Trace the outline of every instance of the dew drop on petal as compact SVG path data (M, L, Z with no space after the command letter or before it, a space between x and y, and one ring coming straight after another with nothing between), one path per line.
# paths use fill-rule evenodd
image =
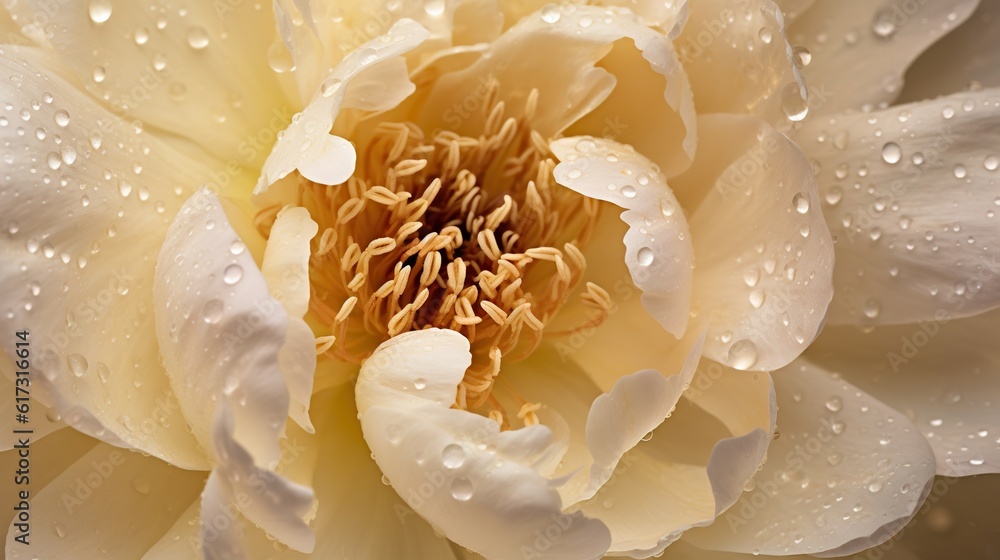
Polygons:
M244 272L241 266L237 264L231 264L224 271L223 278L224 282L229 285L233 285L237 283L242 279Z
M192 49L201 50L205 48L209 45L210 39L207 31L202 26L194 26L188 30L186 37L187 43Z
M882 149L882 157L883 161L889 164L895 164L900 161L902 154L900 146L894 142L889 142L884 145Z
M838 397L834 396L827 400L825 404L826 409L832 412L837 412L841 410L843 406L842 400Z
M68 356L67 359L70 371L77 377L81 377L86 373L89 368L89 364L85 357L77 353L73 353Z
M473 497L474 489L472 482L467 477L459 477L451 482L451 493L453 498L459 501L468 501Z
M639 249L637 255L637 259L640 265L644 266L648 266L652 264L654 260L654 253L649 247L643 247Z
M205 304L202 310L202 316L205 323L210 324L216 324L221 320L224 310L224 305L222 301L218 299L212 299Z
M801 214L806 214L810 208L809 196L801 192L796 194L793 198L793 205L796 211Z
M466 453L462 446L455 444L449 444L442 450L442 460L445 467L451 469L456 469L460 467L464 464L466 457Z
M112 4L111 0L89 0L88 9L89 16L92 22L99 24L105 23L111 17L112 11Z
M750 340L743 339L733 343L729 350L728 355L730 365L734 368L740 370L746 370L753 366L758 361L758 351L756 345Z

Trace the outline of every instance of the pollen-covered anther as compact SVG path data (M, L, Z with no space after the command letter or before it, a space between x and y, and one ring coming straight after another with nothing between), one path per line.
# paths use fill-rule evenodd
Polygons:
M505 103L496 101L496 85L490 87L480 136L470 137L447 130L428 135L415 123L379 123L366 133L354 175L341 185L329 186L302 181L301 202L322 227L311 258L312 311L336 339L324 339L321 346L328 355L357 363L365 359L382 341L408 331L433 327L455 330L469 338L474 359L456 395L456 405L467 410L489 404L488 415L504 427L508 418L490 394L502 360L516 360L526 356L540 343L542 331L580 282L586 263L580 247L586 242L598 211L598 204L553 182L554 163L545 138L528 125L538 96L532 92L520 117L508 117ZM581 297L588 306L610 308L610 298L605 290L589 284ZM522 409L521 421L538 422L533 410ZM270 213L258 217L265 229Z

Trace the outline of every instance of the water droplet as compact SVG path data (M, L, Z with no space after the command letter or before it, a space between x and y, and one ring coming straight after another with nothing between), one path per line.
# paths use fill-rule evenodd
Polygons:
M621 188L621 192L625 197L629 198L633 198L636 196L637 192L634 186L630 185L626 185Z
M224 270L223 279L226 284L231 285L238 283L242 279L244 272L241 266L237 264L230 265Z
M218 299L212 299L204 305L202 312L202 316L205 323L212 324L216 324L221 320L224 310L224 305L222 301Z
M118 186L121 196L126 197L132 192L132 185L128 182L124 180L120 180Z
M900 161L902 154L900 146L894 142L889 142L884 145L882 149L882 160L889 164L895 164Z
M796 211L801 214L806 214L810 208L809 196L801 192L796 194L793 198L793 205Z
M826 409L832 412L837 412L841 410L843 406L842 400L838 397L834 396L827 400L825 404Z
M796 82L791 82L784 87L780 93L780 105L787 119L794 122L802 121L807 115L809 110L806 91Z
M989 171L993 171L997 170L1000 165L1000 158L991 154L984 159L984 168Z
M242 254L246 248L245 244L241 240L236 240L231 244L230 250L231 254L236 255Z
M414 382L414 387L418 390L422 390L426 388L427 384L426 380L423 378L417 378Z
M561 14L559 8L556 4L548 4L542 8L541 12L541 16L544 21L551 24L556 23L561 19Z
M89 367L89 364L85 357L77 353L73 353L68 356L67 359L70 371L77 377L82 377L87 371Z
M445 467L451 469L456 469L460 467L464 464L466 457L466 453L462 446L455 444L449 444L442 450L442 460Z
M810 52L806 47L800 46L795 46L793 50L794 59L798 67L802 68L803 67L808 66L811 61L812 56Z
M403 434L403 429L401 425L395 424L390 424L386 429L385 435L388 442L393 445L397 444L401 441Z
M961 164L958 164L954 166L953 172L955 177L959 179L965 178L967 174L967 170L965 166Z
M201 50L205 48L209 45L210 39L207 31L202 26L194 26L187 31L186 38L188 44L192 49Z
M872 30L875 35L881 39L887 39L893 36L897 32L897 27L893 20L894 16L893 12L889 10L880 10L875 16L872 26Z
M676 209L676 205L670 200L665 198L660 200L660 208L661 212L664 217L670 217L675 213Z
M88 6L89 16L92 21L97 24L105 23L111 17L112 11L112 4L111 0L90 0Z
M752 288L758 284L760 278L760 274L759 269L753 267L747 268L744 272L744 281L747 286Z
M56 522L52 524L53 530L58 537L62 538L66 537L67 533L65 527L60 523Z
M281 41L277 41L268 49L267 56L269 66L275 73L287 73L295 69L294 61L291 54Z
M870 319L875 319L880 315L881 305L879 301L874 299L868 299L864 305L864 315Z
M104 67L100 66L95 66L92 73L92 77L95 83L99 83L103 82L106 77L106 71Z
M426 0L424 4L424 11L429 15L434 16L438 16L444 13L446 7L444 0Z
M982 466L985 462L984 458L981 456L976 455L968 460L969 464L973 466Z
M149 481L142 476L134 478L132 482L132 487L137 493L141 495L148 495L151 489L151 485Z
M868 490L873 493L875 493L880 492L883 487L883 484L879 481L875 481L871 483L870 483L868 487Z
M743 339L734 343L730 348L728 354L730 365L736 369L742 370L746 370L753 366L758 361L758 351L756 345L750 340Z
M61 109L56 111L54 115L54 119L57 125L64 127L68 126L70 120L70 116L68 112Z
M842 199L843 195L843 191L841 187L837 186L833 186L826 190L825 195L825 199L827 203L831 206L836 206Z
M147 43L149 39L149 32L148 28L144 27L140 27L135 30L133 37L134 42L138 45L143 45Z
M652 264L655 258L654 253L649 247L643 247L639 249L637 255L637 259L640 265L644 266L648 266Z
M751 304L755 309L759 309L763 304L766 298L765 293L762 289L758 288L751 291L748 299Z
M342 88L343 81L337 78L327 78L321 85L321 95L324 97L330 97Z
M97 362L96 369L99 377L104 384L109 380L111 372L110 368L102 362Z
M473 497L474 487L471 481L465 477L459 477L451 482L451 493L453 498L459 501L468 501Z
M772 32L770 28L766 26L759 28L758 35L759 39L766 44L770 44L772 37Z

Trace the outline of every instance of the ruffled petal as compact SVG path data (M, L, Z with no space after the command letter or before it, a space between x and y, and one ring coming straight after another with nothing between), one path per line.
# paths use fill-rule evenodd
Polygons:
M797 65L793 51L786 38L784 18L778 6L770 0L754 0L737 4L724 0L705 0L691 3L691 22L677 39L684 67L690 79L699 114L720 113L752 114L777 127L786 127L806 116L808 96L806 85Z
M640 23L634 14L625 10L584 6L554 6L525 18L502 35L473 65L443 75L435 84L422 111L419 122L425 129L448 128L462 134L480 131L485 117L477 108L482 104L486 83L495 79L499 87L496 100L505 102L508 116L520 118L533 88L539 90L531 125L546 139L564 131L569 135L609 136L633 145L658 165L669 176L687 167L695 150L694 108L686 77L668 38Z
M691 238L686 221L677 201L662 175L653 163L629 147L612 141L589 137L576 137L557 140L551 144L552 151L561 162L552 173L558 183L585 196L608 202L626 210L620 218L630 226L624 237L625 250L624 255L633 283L642 291L641 301L646 310L669 332L679 339L685 334L691 302L692 262ZM601 266L601 262L592 262L590 266Z
M551 427L558 438L566 439L567 449L550 478L566 480L559 488L564 507L592 497L611 477L620 459L649 433L656 429L672 411L694 375L698 362L701 341L697 341L690 351L686 362L680 371L660 372L648 369L620 377L608 391L603 393L579 365L562 360L555 348L547 345L535 351L527 360L504 366L502 376L521 402L539 403L543 407L538 413L543 423ZM517 411L519 401L501 396L501 401Z
M937 458L937 473L946 476L962 476L1000 472L1000 420L995 410L995 398L1000 392L1000 353L992 339L1000 313L994 312L955 321L942 312L936 319L916 324L877 328L869 333L850 327L830 327L809 351L809 358L831 371L836 371L853 384L904 414L927 438Z
M836 240L835 297L830 310L831 323L896 324L933 319L940 310L952 318L972 315L1000 306L1000 232L995 215L1000 209L1000 90L985 90L894 108L871 114L845 115L807 123L797 134L798 143L820 169L817 177L824 200L823 212Z
M30 546L14 541L17 531L13 528L7 533L6 558L13 560L66 557L67 551L72 551L72 557L87 560L107 558L110 553L122 558L140 558L174 522L178 510L182 511L201 490L205 476L204 472L181 470L156 459L113 447L104 443L98 443L69 466L35 495L32 483L31 515L36 524L30 532Z
M577 514L561 514L561 500L552 483L537 470L552 454L552 432L542 424L501 433L497 422L479 415L449 408L455 400L457 387L471 361L468 339L454 332L431 329L403 334L383 343L363 366L355 391L364 435L377 463L395 489L413 509L453 541L493 559L521 558L533 552L555 559L592 559L602 556L610 542L607 530L601 523Z
M667 420L621 458L612 476L595 496L581 506L581 511L602 521L611 529L613 541L611 553L645 559L660 554L687 530L710 523L723 511L735 502L744 486L763 460L773 431L776 409L771 381L767 374L748 374L732 370L704 368L695 376L687 393ZM709 406L711 412L701 405L725 401L727 408Z
M705 346L705 356L740 369L770 370L782 367L794 359L819 332L832 294L833 244L821 211L813 170L800 150L783 135L756 117L731 115L711 115L698 119L703 141L720 149L701 151L690 171L670 182L685 208L701 200L689 221L694 249L694 311L709 324L709 336Z
M751 489L710 527L690 532L685 538L702 548L769 555L812 554L826 557L852 554L882 543L907 523L929 491L934 477L934 455L919 431L902 415L844 381L801 360L773 375L778 401L780 437L770 443L767 461L755 476Z
M318 227L305 208L286 208L278 213L269 235L261 268L261 272L274 298L282 304L288 315L288 328L285 342L279 353L279 364L289 391L289 416L307 431L312 429L308 414L316 367L315 338L312 331L303 319L308 310L310 293L309 272L310 242L318 231Z
M211 174L208 162L193 161L148 135L137 132L48 69L45 58L36 50L5 47L0 58L8 98L14 108L3 117L23 124L0 127L7 179L0 189L0 251L5 263L0 269L0 292L3 303L0 323L7 332L29 329L35 386L31 392L75 428L114 445L136 448L184 468L206 468L208 462L186 427L177 399L159 362L151 302L156 255L171 219L193 187L206 181ZM30 129L30 137L18 135L17 130Z
M21 27L44 37L94 98L105 102L116 115L185 138L202 149L238 166L259 167L277 132L285 126L293 111L269 68L267 50L275 34L272 15L248 2L200 2L185 6L183 11L154 9L148 2L93 3L86 0L61 0L55 9L47 0L25 0L6 4Z
M995 53L1000 51L1000 3L992 1L981 1L971 16L953 32L936 42L920 55L907 70L904 86L897 103L906 103L948 95L976 87L1000 87L1000 67L996 64Z
M882 109L900 94L905 70L919 54L969 17L980 0L945 0L930 2L909 2L853 0L846 1L822 0L814 3L789 27L788 34L791 44L805 47L811 54L811 62L801 70L813 94L809 106L813 116L834 114L847 109Z
M429 36L428 31L412 20L401 20L383 35L365 43L346 57L325 79L306 108L294 118L268 157L254 194L262 193L271 185L297 169L308 179L325 184L334 185L346 181L354 172L356 153L349 141L329 133L342 108L373 108L364 93L373 87L381 88L383 97L374 107L383 110L398 103L414 91L414 87L407 77L405 63L393 60L416 47ZM386 69L391 72L391 87L384 87Z
M154 293L157 333L164 364L192 432L217 462L203 501L203 519L210 506L226 508L231 501L249 519L298 551L309 551L314 537L302 518L312 505L312 492L277 476L271 469L280 457L279 439L283 433L289 408L289 396L279 363L279 353L285 343L288 329L288 317L282 305L270 296L267 282L233 231L215 196L203 190L187 201L172 224L158 258ZM236 499L244 494L252 497L247 500ZM205 543L206 554L214 545Z

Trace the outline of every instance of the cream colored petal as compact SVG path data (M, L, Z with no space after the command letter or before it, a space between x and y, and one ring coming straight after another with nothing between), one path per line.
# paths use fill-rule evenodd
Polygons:
M268 157L255 193L263 193L269 186L298 168L309 179L326 184L338 184L350 177L354 170L356 153L348 141L330 134L333 124L342 108L366 107L368 102L364 95L351 93L359 90L363 92L372 87L372 80L378 82L385 79L384 70L394 69L394 84L402 84L383 92L397 104L413 91L413 86L406 77L406 66L398 64L383 65L416 47L429 36L427 30L411 20L401 20L380 38L374 38L346 57L325 79L306 108L294 118ZM383 100L376 105L383 108L390 104Z
M9 532L18 510L13 509L21 502L18 491L22 489L29 491L29 496L35 497L55 480L68 468L100 442L73 429L64 427L56 430L40 439L31 433L29 445L30 470L28 484L18 484L13 475L19 468L20 454L24 447L14 448L13 445L21 443L17 440L26 436L10 432L3 441L12 440L5 450L0 451L0 468L12 475L5 484L6 492L0 496L0 507L4 513L2 519ZM82 486L72 480L73 484L58 489L60 493L65 494L66 498L63 502L65 507L75 506L84 499L89 499L93 490L84 482ZM35 519L31 523L33 532L37 527Z
M302 519L312 504L312 491L287 481L270 470L280 457L279 439L284 432L290 399L278 356L288 337L288 317L281 303L272 298L265 279L231 227L215 196L202 190L186 202L170 229L158 258L154 296L158 341L165 366L193 434L210 453L216 464L203 505L203 519L211 519L206 507L229 508L232 501L246 517L298 551L309 551L314 537ZM221 538L218 544L205 543L206 550L229 542Z
M663 31L672 39L676 38L685 24L689 16L691 6L688 0L602 0L598 3L607 6L617 6L627 8L639 16L643 23L652 27L657 27Z
M823 213L837 241L836 295L831 306L831 323L894 324L933 319L940 310L952 317L968 316L1000 306L999 218L994 217L1000 210L1000 90L985 90L890 109L872 114L845 115L806 123L795 138L818 168L817 180L824 198Z
M691 234L677 200L654 164L628 146L593 137L576 137L557 140L551 144L552 151L561 162L552 173L558 183L588 197L608 202L625 209L620 218L630 226L624 237L624 258L634 283L643 292L641 298L644 307L661 326L676 337L681 338L686 330L691 302L692 262ZM590 266L601 266L602 262L591 262Z
M152 294L155 259L171 219L192 188L208 179L210 166L183 156L147 134L137 132L49 70L37 50L6 47L0 59L11 108L3 116L11 125L0 127L7 179L0 189L0 250L5 264L0 270L0 292L3 302L0 323L7 332L29 329L35 387L32 394L57 411L69 425L111 444L136 448L185 468L206 468L206 459L185 427L184 416L159 360L153 320Z
M832 294L833 245L824 220L812 168L800 149L779 132L753 116L715 115L699 118L702 139L710 145L727 145L712 153L701 151L690 171L670 182L682 203L703 197L689 221L694 248L694 312L709 325L705 356L740 369L769 370L781 367L793 360L819 332Z
M32 528L28 547L15 541L16 530L7 531L6 559L23 560L39 558L64 558L70 550L73 557L83 560L108 558L109 552L121 558L140 558L174 521L179 508L185 507L200 493L206 473L175 468L157 459L98 443L31 498Z
M945 0L930 2L911 2L852 0L845 1L821 0L812 4L789 28L787 34L792 45L803 46L811 53L811 62L801 70L811 90L810 111L814 117L834 114L846 109L882 109L900 94L905 70L918 55L964 21L978 4L978 0Z
M792 23L808 10L808 8L819 0L775 0L775 4L779 7L782 13L787 26Z
M752 488L710 527L690 532L685 539L703 548L769 555L809 554L844 557L884 542L914 515L933 482L934 462L932 451L914 426L903 416L848 383L802 360L773 375L779 408L778 425L780 436L770 443L767 462L755 476Z
M897 103L907 103L951 94L976 87L1000 87L1000 72L996 63L995 53L1000 49L1000 3L990 0L980 1L977 8L965 22L942 39L936 42L920 55L907 70L904 86Z
M532 89L538 89L537 107L531 125L545 138L566 130L567 135L610 136L632 145L660 166L668 176L686 167L695 149L694 112L686 77L669 40L641 24L630 11L586 6L560 6L528 16L498 39L475 64L440 77L433 89L418 121L426 128L447 128L462 133L480 131L485 117L482 108L489 80L495 79L499 85L497 100L506 102L507 114L515 118L523 114Z
M787 42L784 18L779 7L772 0L753 0L736 4L723 0L706 0L691 3L690 23L676 39L682 62L690 80L698 113L730 113L755 115L779 128L789 128L792 122L801 120L806 115L808 98L806 84L798 68L792 46Z
M700 353L700 340L691 349L683 369L676 371L641 370L619 378L607 392L602 392L581 367L571 361L563 361L554 347L545 346L535 351L529 359L504 366L502 373L505 382L497 391L502 394L508 384L516 397L500 398L509 410L517 411L520 402L540 403L544 408L539 413L542 422L566 439L567 451L549 477L567 481L558 488L565 507L592 497L612 475L621 457L638 444L643 437L658 427L671 412L694 375Z
M937 458L937 473L946 476L962 476L1000 472L1000 421L995 411L996 395L1000 393L1000 356L993 339L1000 313L995 311L970 318L953 320L943 311L936 319L916 324L877 328L869 333L850 327L830 327L816 342L809 354L811 360L841 374L845 379L903 414L912 421L928 440Z
M307 312L310 293L308 264L310 255L310 241L317 233L318 227L304 208L286 208L278 214L269 236L261 268L262 273L273 297L282 304L288 314L289 322L285 342L279 353L279 364L289 391L289 414L299 425L308 430L312 430L308 414L316 366L315 337L312 331L302 318Z
M613 544L610 553L645 559L659 554L690 528L708 524L739 497L745 483L762 461L771 438L776 410L770 376L705 368L696 375L689 390L668 419L621 459L613 475L595 496L583 505L582 511L603 521L612 531ZM700 404L715 400L726 402L729 407L717 411L718 417L706 415Z
M433 329L402 334L382 344L363 366L355 391L364 435L378 465L396 490L413 509L453 541L493 559L521 558L533 550L554 559L599 558L607 549L609 542L607 530L601 523L577 514L561 514L561 499L550 481L537 470L552 453L552 432L542 424L501 432L498 424L484 416L449 408L455 399L456 389L471 361L468 339L454 332ZM546 550L535 550L536 530L544 533L551 528L560 536L546 540Z
M282 93L267 63L267 48L275 35L273 17L265 10L256 9L252 3L200 2L185 6L183 12L153 9L147 2L90 2L86 0L61 0L55 10L46 0L26 0L10 3L9 9L22 27L43 23L43 31L64 62L71 67L83 86L97 99L102 100L119 117L187 139L220 159L241 166L258 167L271 146L265 142L284 126L294 109Z

